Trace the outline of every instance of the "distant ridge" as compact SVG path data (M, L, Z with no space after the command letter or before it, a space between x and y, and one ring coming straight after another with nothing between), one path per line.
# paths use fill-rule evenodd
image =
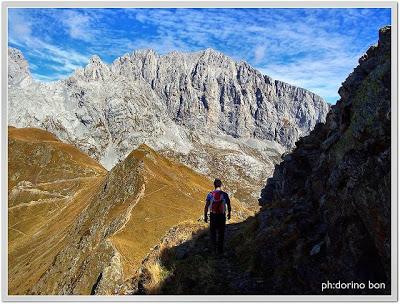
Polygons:
M174 52L161 56L150 50L138 50L118 58L110 65L104 64L98 56L92 56L87 66L78 70L66 79L50 83L43 83L32 81L27 63L20 50L9 48L9 124L18 127L38 127L56 134L59 138L80 148L109 169L122 160L135 148L144 143L156 150L189 166L198 172L212 176L221 174L228 187L245 201L256 205L262 181L271 176L274 164L279 161L281 154L291 148L299 137L308 134L316 123L324 121L329 105L318 96L306 90L264 76L245 62L236 62L227 56L211 49L193 53Z

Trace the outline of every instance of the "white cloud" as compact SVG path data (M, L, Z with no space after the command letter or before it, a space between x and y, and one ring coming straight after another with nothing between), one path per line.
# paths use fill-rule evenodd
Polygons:
M17 41L23 41L31 38L32 30L32 24L22 15L18 13L18 11L13 10L9 11L9 39ZM13 38L15 37L16 39Z
M319 58L317 59L311 58L299 60L288 64L269 64L260 69L261 72L273 78L298 86L305 88L323 97L332 103L336 102L339 98L337 91L341 84L347 77L354 67L357 65L358 55L353 57L343 57L343 54L332 54L331 57Z
M80 67L87 62L89 57L69 48L65 48L49 43L38 37L33 35L33 22L24 16L20 15L17 11L12 11L12 16L9 17L10 23L9 42L17 46L25 49L26 51L25 55L29 55L36 58L47 61L52 61L58 64L52 66L52 70L59 72L63 72L63 74L57 74L57 76L69 74L78 67ZM29 66L33 70L40 70L40 66L37 64ZM33 73L33 77L41 77L43 80L45 76Z
M254 52L254 57L255 63L257 63L264 59L265 54L266 50L266 45L259 45L255 47Z
M38 80L42 82L51 82L55 81L59 79L65 78L65 75L63 74L57 74L57 73L49 75L44 75L36 73L31 73L32 77L36 80Z
M65 10L60 17L61 21L66 27L68 33L71 38L85 41L89 42L92 41L94 37L97 32L92 23L93 22L92 18L88 15L74 11L69 10Z
M353 29L359 30L360 26L352 23L354 19L343 18L343 10L330 10L328 16L321 18L322 10L316 11L309 10L303 15L299 15L296 11L287 9L265 16L257 11L236 10L229 15L218 10L196 10L148 10L144 12L139 10L128 11L133 19L147 25L154 26L158 34L145 40L140 40L140 46L149 47L155 46L157 50L163 52L172 48L189 50L195 48L213 47L222 51L228 50L228 54L236 59L248 61L264 73L272 77L310 90L333 102L338 98L337 91L341 84L356 65L361 50L365 46L355 45L355 39L359 33ZM349 28L352 32L342 32L338 30L345 26L344 22L350 23ZM357 22L360 12L352 10L351 15ZM224 38L224 46L217 43Z
M36 20L29 19L29 14L10 17L10 41L17 46L26 47L32 56L53 61L52 70L58 73L66 73L86 63L89 56L96 53L104 57L116 57L139 48L152 48L162 54L175 50L187 52L196 51L210 47L220 51L237 60L245 60L269 76L309 89L332 101L338 98L337 91L341 83L356 65L359 55L367 49L370 41L375 42L377 37L377 30L373 35L371 29L381 23L381 16L372 10L350 9L306 9L302 10L290 9L259 10L245 9L98 9L64 9L60 10L40 10L48 19L41 17ZM75 43L59 41L58 30L74 40L80 40ZM52 40L52 34L58 38Z

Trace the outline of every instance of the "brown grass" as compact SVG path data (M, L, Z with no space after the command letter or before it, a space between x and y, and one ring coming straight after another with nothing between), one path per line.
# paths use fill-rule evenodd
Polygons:
M69 227L89 203L89 198L97 192L105 177L106 170L99 164L77 149L62 143L51 133L33 128L9 128L8 164L9 186L9 193L14 193L9 197L8 226L8 264L9 294L27 294L29 290L39 279L42 274L49 268L58 252L67 245L65 236ZM30 181L33 187L13 189L20 181Z
M35 205L29 207L19 208L17 213L15 210L9 211L9 219L10 223L9 234L8 255L9 271L8 275L9 281L9 294L28 294L31 287L38 281L40 277L50 266L58 252L67 245L66 238L66 231L88 204L90 202L89 197L93 196L97 191L103 180L101 176L81 184L84 191L78 191L71 199L68 203L60 204L53 202L43 206Z
M148 280L144 283L144 287L149 294L158 294L160 293L160 289L163 283L171 274L171 272L167 269L161 265L161 263L159 259L158 259L153 263L149 264L146 269L148 276Z
M106 170L94 160L77 149L61 142L48 132L31 128L21 129L9 128L9 231L8 257L9 265L9 294L28 294L45 272L52 267L58 253L71 245L74 240L90 229L95 217L104 217L104 229L116 220L120 220L113 231L108 237L121 256L124 275L125 279L131 278L139 268L143 259L171 227L186 221L195 221L202 217L206 194L212 189L212 183L208 178L197 173L185 166L161 156L144 144L130 154L120 168L112 189L104 190L104 185L112 173L106 176ZM149 267L151 280L146 288L158 292L157 286L169 275L159 262ZM46 278L46 290L51 290L63 276L62 267L58 266L60 271ZM126 193L119 188L119 179L127 187L126 178L136 174L137 178L132 179L134 192ZM248 212L236 199L232 199L233 215ZM70 228L84 211L87 217L78 230L74 231ZM88 276L98 277L97 266L90 266L85 272L93 271ZM144 184L144 195L137 201L137 196ZM32 186L22 187L21 181L31 181ZM90 283L80 291L90 292ZM111 207L102 213L106 205ZM87 213L90 206L91 213Z
M139 149L131 153L130 157L134 157L144 162L145 189L143 198L136 205L133 210L130 218L123 229L110 238L124 259L123 260L124 272L127 278L131 277L137 270L145 256L151 248L158 244L160 239L166 232L171 227L186 220L195 220L202 216L204 205L205 196L212 186L210 181L205 177L197 173L185 166L171 161L159 155L146 146L142 145Z

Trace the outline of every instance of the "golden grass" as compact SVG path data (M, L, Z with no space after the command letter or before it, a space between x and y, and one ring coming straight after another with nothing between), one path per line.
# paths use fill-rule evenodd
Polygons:
M75 177L90 176L97 174L102 175L108 173L106 169L93 159L75 147L61 142L52 134L46 131L34 128L8 128L8 150L9 182L9 190L16 185L18 180L27 180L35 184L39 182L54 181L56 177L66 179Z
M47 131L41 129L35 128L20 128L8 127L8 134L9 138L12 138L17 139L21 141L34 142L41 143L47 141L56 142L60 142L60 140L53 134Z
M9 236L11 235L8 246L8 256L9 270L8 274L9 282L9 294L28 294L33 285L38 281L41 276L51 265L55 257L61 249L68 245L66 237L68 228L72 225L79 215L87 206L90 201L90 197L97 193L103 181L104 177L95 177L90 181L85 181L82 185L82 191L78 191L67 204L61 205L60 208L53 208L49 207L43 210L34 205L32 207L20 208L19 213L15 214L13 211L9 211L9 218L19 230L23 231L27 234L20 234L16 237L12 236L13 233L18 233L9 228ZM23 217L23 221L19 221L19 217Z
M159 294L160 292L160 286L161 288L163 282L171 275L171 272L167 269L161 265L161 263L159 259L158 259L153 263L149 264L146 269L148 276L149 279L144 283L144 287L146 291L150 294Z
M89 203L89 198L95 194L101 186L105 177L106 171L102 166L77 149L61 142L51 133L33 128L9 128L8 165L9 188L8 233L8 266L9 294L27 294L32 287L50 266L61 249L68 245L66 235L69 228ZM15 187L20 181L29 181L32 185Z
M201 217L203 212L205 196L211 188L211 182L205 177L197 173L185 166L171 161L161 156L143 144L140 148L131 153L129 157L134 157L144 162L145 190L143 198L134 207L130 218L123 229L111 237L112 242L121 254L123 258L123 265L124 273L126 278L132 277L139 267L143 259L150 249L159 243L159 241L169 228L181 222L189 219L195 220Z
M46 271L52 267L58 253L69 246L91 228L91 224L99 217L105 218L94 242L101 242L104 246L103 232L110 226L114 227L108 238L121 255L124 279L129 279L135 274L147 254L160 240L171 227L186 221L195 221L202 217L206 194L212 189L212 182L206 177L197 173L185 166L161 156L146 145L142 145L131 153L116 171L112 171L106 176L106 170L94 160L77 149L61 142L54 136L48 132L32 128L18 129L9 127L9 231L8 257L9 265L9 294L28 294ZM152 278L147 289L157 292L157 286L169 275L159 262L149 268ZM63 277L63 265L58 265L57 272L46 278L45 292L51 291ZM79 286L80 292L90 292L92 276L95 281L101 266L91 265L84 271L92 273L85 274L88 286ZM232 199L233 214L249 212L236 199ZM76 231L70 228L84 212L85 218ZM90 254L106 255L96 249ZM23 181L29 181L32 185L26 184L18 184ZM105 190L106 181L111 188ZM144 185L144 193L139 192ZM94 243L87 246L98 246ZM131 193L128 188L134 189Z

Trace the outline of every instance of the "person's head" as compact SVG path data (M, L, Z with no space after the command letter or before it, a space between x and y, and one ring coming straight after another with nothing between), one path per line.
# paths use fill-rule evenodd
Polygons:
M214 187L216 188L220 188L222 185L222 181L221 180L217 178L217 179L214 180Z

